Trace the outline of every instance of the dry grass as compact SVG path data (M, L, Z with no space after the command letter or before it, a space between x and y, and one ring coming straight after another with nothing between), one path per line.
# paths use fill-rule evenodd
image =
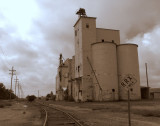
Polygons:
M0 100L0 108L3 108L7 106L11 106L13 105L9 102L11 101L4 100Z
M75 110L73 113L78 117L78 116L87 122L86 123L86 124L95 125L98 125L99 121L102 126L102 122L105 121L104 125L107 126L127 126L128 124L128 105L127 101L107 102L93 102L77 103L73 102L55 101L47 101L48 104L52 104L60 106L58 107L65 106L62 108L65 108ZM159 117L160 119L160 100L143 100L139 101L131 101L131 112L132 122L133 126L157 126L160 122ZM85 120L89 120L90 118L90 122ZM82 114L82 116L79 115Z

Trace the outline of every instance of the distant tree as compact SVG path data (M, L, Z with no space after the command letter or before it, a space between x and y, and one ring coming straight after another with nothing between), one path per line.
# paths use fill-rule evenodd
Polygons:
M46 96L46 100L55 100L56 96L56 94L55 96L51 90L51 93L47 94Z
M14 92L10 90L5 88L4 84L2 83L0 83L0 99L7 99L5 100L10 99L10 95L11 95L11 99L17 98L15 97L17 96L13 93Z
M50 95L52 100L55 100L56 99L56 95L54 95L52 91L51 91Z
M30 95L29 97L29 95L26 97L29 102L31 102L35 100L36 98L36 96L34 95Z
M5 98L5 94L6 90L4 85L2 84L4 83L0 83L0 99L4 99Z
M51 98L51 94L47 94L46 96L46 100L52 99Z
M47 94L46 97L51 98L51 95L49 94Z
M56 94L55 96L54 94L52 100L54 100L55 102L56 98Z

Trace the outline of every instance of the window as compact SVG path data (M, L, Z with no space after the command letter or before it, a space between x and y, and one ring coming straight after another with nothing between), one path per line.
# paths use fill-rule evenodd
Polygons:
M104 39L102 39L102 42L104 42Z
M75 36L77 36L77 30L75 30Z
M78 73L80 70L80 66L78 66Z
M115 89L112 89L112 92L115 92Z
M62 80L62 75L60 70L59 75L60 83Z
M87 28L89 28L89 24L87 22L86 27Z

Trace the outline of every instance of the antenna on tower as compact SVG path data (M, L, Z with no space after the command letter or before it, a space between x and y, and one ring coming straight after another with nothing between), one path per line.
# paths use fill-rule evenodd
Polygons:
M59 65L60 67L63 63L62 57L63 58L62 54L60 54L59 61Z
M86 17L87 16L84 8L80 8L76 13L78 15L80 16L78 17Z

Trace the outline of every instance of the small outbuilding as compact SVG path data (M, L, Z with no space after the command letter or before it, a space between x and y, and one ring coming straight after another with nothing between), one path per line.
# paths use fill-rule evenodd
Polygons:
M151 88L150 91L150 98L153 99L160 99L160 88Z
M141 99L149 99L150 97L150 87L141 86Z

